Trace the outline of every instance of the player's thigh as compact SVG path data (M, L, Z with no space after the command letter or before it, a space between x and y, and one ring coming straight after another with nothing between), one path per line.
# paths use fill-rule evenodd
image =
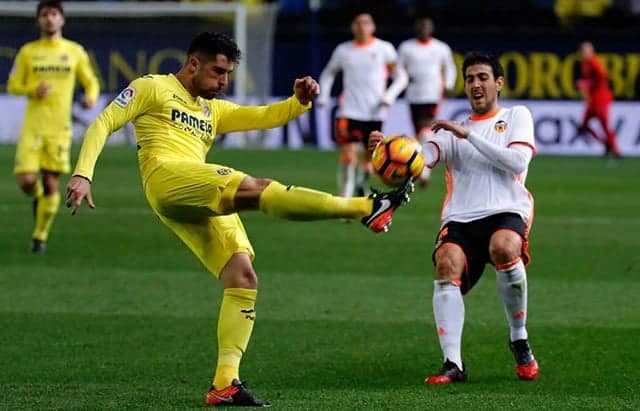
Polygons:
M42 137L38 135L35 131L24 129L16 146L16 150L13 173L15 174L32 173L38 173L40 169L40 160L43 143Z
M369 138L370 134L374 131L381 131L383 123L382 121L364 121L359 123L359 135L362 136L360 141L364 149L365 156L367 157L370 153L368 149L369 142Z
M41 169L57 173L68 173L70 170L70 162L71 134L66 132L55 135L47 136L43 137L43 144L40 162Z
M245 253L253 260L255 254L238 214L233 214L211 217L205 217L198 220L179 220L159 215L161 221L171 229L187 246L213 275L218 278L222 270L235 253Z
M416 134L421 134L424 128L429 128L438 111L438 104L427 103L425 104L411 104L410 107L412 122L414 126Z
M502 213L491 217L491 222L489 246L489 251L491 258L493 264L507 263L516 258L521 258L525 264L528 264L531 258L528 252L528 236L531 226L531 221L524 221L520 215L513 213Z
M150 204L157 213L166 217L181 220L197 220L201 218L228 214L234 211L234 197L239 186L246 174L225 166L214 164L203 164L184 162L166 162L159 165L147 180L145 187L145 193Z
M478 229L474 223L466 223L450 222L441 229L436 238L435 248L431 258L436 268L436 280L452 280L460 282L461 293L466 294L475 285L482 275L488 258L487 253L480 242L472 240L472 232Z

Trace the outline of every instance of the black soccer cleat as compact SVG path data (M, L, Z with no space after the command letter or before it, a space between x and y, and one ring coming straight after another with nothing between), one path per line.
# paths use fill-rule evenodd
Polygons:
M537 362L534 357L530 346L527 339L521 339L511 342L510 343L510 348L514 356L516 363L516 373L519 378L523 380L534 380L538 377L539 367Z
M412 179L408 179L404 185L394 190L387 192L378 192L372 188L373 193L369 196L373 201L373 208L371 214L361 219L361 223L376 233L388 231L392 221L392 216L396 209L405 203L410 202L410 193L414 191L414 184Z
M46 250L46 242L42 240L37 239L33 239L32 242L32 246L31 251L35 254L43 254Z
M209 390L205 399L205 405L210 406L229 406L252 407L270 407L270 403L254 396L247 388L244 383L236 379L234 379L229 387L219 390L212 386Z
M428 377L425 380L425 384L429 385L448 384L455 382L465 382L467 379L467 374L466 367L462 363L463 371L453 362L447 359L444 363L442 368L439 373Z

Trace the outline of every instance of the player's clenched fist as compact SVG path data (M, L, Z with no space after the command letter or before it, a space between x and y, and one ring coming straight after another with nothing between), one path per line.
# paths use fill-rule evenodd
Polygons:
M318 83L310 76L299 79L294 80L294 92L296 97L302 105L306 105L313 100L318 96L320 92L320 88Z

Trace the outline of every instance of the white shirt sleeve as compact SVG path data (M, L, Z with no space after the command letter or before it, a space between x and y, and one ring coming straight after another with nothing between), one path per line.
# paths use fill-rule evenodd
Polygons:
M519 174L527 170L528 165L533 155L533 149L528 145L517 145L505 147L491 142L472 132L467 139L482 155L493 162L495 166L501 169L515 174Z
M425 158L425 163L428 168L434 168L439 162L446 162L452 147L452 139L455 138L451 133L445 130L440 130L425 142L423 142L423 154Z
M398 54L396 52L395 48L389 43L385 49L385 61L387 65L394 65L394 69L391 75L393 80L383 97L383 102L389 104L393 104L402 91L408 86L408 75L404 67L399 62Z
M457 68L454 61L452 52L449 46L445 46L444 70L445 78L445 88L448 90L452 90L454 89L457 76Z
M508 130L509 134L508 146L519 144L529 146L535 154L536 149L535 145L534 126L532 116L528 108L524 106L516 106L512 108L513 113L511 123L509 126L510 130Z
M320 94L317 100L317 104L327 104L329 100L331 91L337 72L342 69L341 60L341 49L339 45L333 52L331 57L325 68L323 70L320 76L319 82L320 90Z

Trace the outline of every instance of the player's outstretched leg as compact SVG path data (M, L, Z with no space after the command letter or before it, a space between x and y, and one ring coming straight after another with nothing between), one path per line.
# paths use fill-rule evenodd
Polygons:
M230 406L253 407L270 407L270 403L264 400L257 398L254 394L249 391L244 383L234 378L230 386L224 388L219 390L212 386L207 393L205 400L205 405L210 406Z
M534 357L530 346L527 339L522 339L510 342L510 348L514 355L516 363L516 375L522 380L534 380L538 377L539 367L537 362Z
M363 224L374 232L387 232L392 221L392 216L396 209L405 203L410 202L410 194L414 189L414 184L411 178L404 185L394 190L387 192L374 192L369 196L373 201L372 213L360 219Z
M259 209L265 213L274 216L291 220L309 221L313 220L347 218L359 220L367 227L376 232L387 231L394 211L401 205L409 201L409 194L413 189L413 184L410 180L403 186L392 191L383 193L375 193L368 197L361 197L347 198L334 196L324 192L296 186L285 186L273 180L261 193L259 203Z

